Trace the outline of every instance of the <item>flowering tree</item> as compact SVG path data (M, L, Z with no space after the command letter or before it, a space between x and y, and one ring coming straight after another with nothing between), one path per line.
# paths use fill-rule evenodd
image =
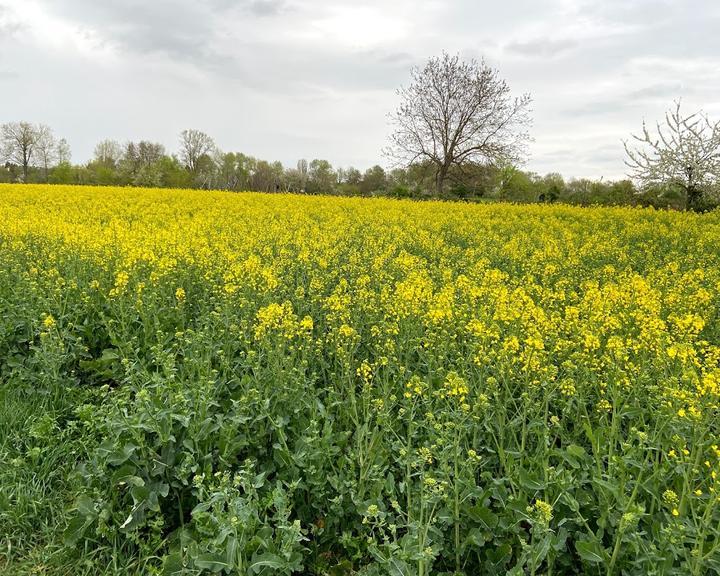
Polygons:
M626 140L624 144L627 155L626 164L631 171L628 175L644 186L663 184L676 184L683 190L687 209L697 209L708 195L714 192L720 181L720 122L713 123L702 111L684 117L681 111L680 101L676 101L674 110L666 111L664 123L658 122L656 126L657 135L652 135L644 121L642 135L632 135L638 146L632 149Z

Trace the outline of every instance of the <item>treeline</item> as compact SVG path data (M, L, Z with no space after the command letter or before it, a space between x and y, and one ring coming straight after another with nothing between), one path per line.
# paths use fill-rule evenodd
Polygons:
M177 152L169 153L162 144L146 141L120 143L110 140L102 141L96 146L93 159L84 165L70 162L70 151L65 140L56 138L49 127L24 123L2 124L0 150L4 168L0 172L0 182L14 182L213 189L329 194L349 196L384 196L414 198L431 198L437 195L434 167L429 164L417 163L405 168L386 170L378 164L364 171L352 167L334 167L325 159L299 160L294 167L286 167L280 161L270 162L241 153L221 151L209 136L197 130L186 130L181 133ZM561 202L584 205L652 205L658 207L683 207L682 191L669 186L638 190L630 180L610 181L582 179L565 180L560 174L539 175L510 166L471 164L449 172L443 197L448 199L497 200L520 202Z

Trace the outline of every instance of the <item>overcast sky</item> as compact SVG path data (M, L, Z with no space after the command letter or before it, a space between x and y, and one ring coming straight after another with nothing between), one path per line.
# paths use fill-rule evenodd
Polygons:
M479 58L498 68L515 93L529 92L533 95L534 139L527 168L541 173L557 171L567 176L619 178L624 174L622 139L640 128L643 117L654 121L679 96L688 110L700 108L720 120L720 0L701 0L347 0L0 0L0 122L23 120L47 123L70 142L76 163L88 160L100 139L149 139L162 142L171 152L177 148L177 134L184 128L198 128L213 136L221 148L294 165L298 158L326 158L335 166L367 167L382 162L381 151L388 138L387 114L397 106L396 88L409 79L409 69L444 50Z

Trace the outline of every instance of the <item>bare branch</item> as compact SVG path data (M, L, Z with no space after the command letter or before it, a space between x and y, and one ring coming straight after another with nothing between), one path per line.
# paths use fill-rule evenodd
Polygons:
M411 72L411 84L398 90L402 102L390 119L395 129L390 138L390 149L384 152L399 165L407 166L419 161L428 161L435 166L437 191L441 193L451 165L459 167L468 162L500 163L520 160L525 155L525 147L530 138L526 129L530 123L529 108L531 100L527 94L515 99L510 97L510 91L505 81L499 78L498 71L487 66L484 61L462 61L459 56L443 53L441 57L431 58L422 69L414 68Z

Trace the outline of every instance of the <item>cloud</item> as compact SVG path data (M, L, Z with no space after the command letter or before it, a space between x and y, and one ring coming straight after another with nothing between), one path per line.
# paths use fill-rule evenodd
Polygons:
M540 173L552 170L571 176L623 176L621 139L637 129L643 118L658 119L675 98L683 97L684 106L720 114L720 11L715 0L605 0L513 0L492 4L468 0L365 0L362 4L349 0L0 0L0 78L5 116L47 123L69 140L79 161L89 157L96 142L103 138L159 140L173 151L180 129L197 126L214 136L222 147L292 164L300 157L326 157L335 165L367 167L378 162L389 131L386 115L398 105L395 89L409 81L409 69L444 50L487 60L506 79L514 93L531 92L535 119L529 168Z
M634 100L641 99L641 100L652 99L661 99L666 102L676 97L684 91L684 85L680 82L660 82L643 87L633 91L628 94L628 97Z
M22 30L22 24L16 19L8 6L0 3L0 41L9 39Z
M7 80L15 80L20 78L19 74L15 71L7 69L0 69L0 81Z
M259 16L274 16L280 14L285 5L285 3L281 0L255 0L248 3L247 10L252 14Z
M552 58L566 52L572 50L578 46L578 41L572 39L556 40L545 38L532 39L534 40L512 42L505 46L505 51L527 57L538 58Z

